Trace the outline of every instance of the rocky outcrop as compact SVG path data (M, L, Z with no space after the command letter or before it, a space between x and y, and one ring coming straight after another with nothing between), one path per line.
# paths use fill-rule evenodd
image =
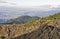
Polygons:
M25 34L21 36L14 38L15 39L60 39L60 27L52 26L44 25L42 26L38 29L30 33Z

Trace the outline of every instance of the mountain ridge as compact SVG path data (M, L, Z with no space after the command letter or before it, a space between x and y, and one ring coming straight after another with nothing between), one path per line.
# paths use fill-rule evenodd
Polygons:
M20 16L20 17L13 19L7 21L6 23L11 24L22 24L26 23L30 21L30 22L34 20L39 19L41 17L33 16Z

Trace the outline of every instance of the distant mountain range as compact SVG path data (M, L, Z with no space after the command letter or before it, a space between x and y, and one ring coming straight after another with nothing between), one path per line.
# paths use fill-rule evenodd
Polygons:
M23 16L13 19L8 20L6 23L11 24L22 24L33 21L38 19L42 19L40 17L34 16L30 17L32 16ZM55 20L55 19L59 20L60 18L60 13L52 15L51 15L43 18L42 20L48 19Z
M39 19L41 17L32 16L34 17L28 16L23 16L13 19L11 19L6 22L8 24L22 24L33 21Z

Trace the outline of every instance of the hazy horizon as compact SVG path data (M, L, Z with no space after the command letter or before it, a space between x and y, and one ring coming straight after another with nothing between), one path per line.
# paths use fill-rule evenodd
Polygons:
M17 18L17 17L26 15L30 16L34 16L43 17L47 16L60 12L60 0L0 0L0 19L8 19Z

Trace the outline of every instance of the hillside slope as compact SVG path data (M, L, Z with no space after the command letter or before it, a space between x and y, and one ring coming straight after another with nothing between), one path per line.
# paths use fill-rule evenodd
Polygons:
M49 29L49 27L48 26L51 26L51 27L58 27L59 30L60 24L59 25L60 21L56 22L56 20L37 20L33 22L30 22L25 24L13 24L11 25L11 24L2 24L0 26L1 29L0 29L0 36L4 36L6 38L10 37L10 38L15 38L15 37L18 37L28 33L30 33L37 30L37 29L39 29L38 31L39 31L41 26L43 27L45 24L48 25L46 27L48 27L47 29L48 31L47 32L52 29ZM33 34L29 34L33 36L35 36ZM53 33L54 31L52 30ZM43 30L43 28L41 28ZM38 33L39 34L40 32ZM57 24L56 24L57 23ZM49 30L48 29L49 29ZM45 30L44 30L45 31ZM35 33L35 32L34 32ZM36 35L35 35L36 36Z
M51 15L44 18L44 19L48 19L55 20L55 19L60 20L60 13L56 13L58 14Z
M56 19L50 19L42 18L44 19L39 19L29 22L28 22L24 24L0 24L0 36L1 38L4 37L8 39L59 39L60 37L60 20ZM57 18L58 16L59 15L60 16L58 13ZM52 14L52 16L53 16L53 15ZM47 18L48 18L48 17L47 16ZM52 18L52 17L51 16L51 18ZM47 36L47 37L46 38L46 36ZM59 17L59 18L60 18L60 17Z

